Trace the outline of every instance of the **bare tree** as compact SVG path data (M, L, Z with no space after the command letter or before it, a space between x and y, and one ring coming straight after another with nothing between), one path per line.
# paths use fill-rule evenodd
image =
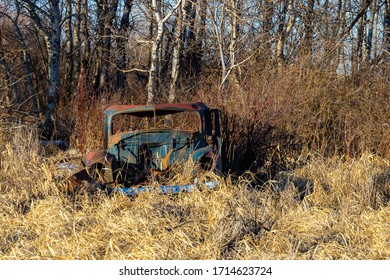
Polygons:
M213 26L212 28L214 37L218 47L219 56L221 68L221 81L220 86L221 90L225 90L228 73L228 62L225 53L226 46L224 37L225 33L226 15L226 4L223 0L219 3L214 1L213 5L209 5L210 13L212 21Z
M181 6L178 9L178 15L176 21L176 35L174 41L173 53L172 58L172 65L171 76L170 89L168 99L169 102L174 102L176 96L176 92L178 80L181 61L183 41L183 33L184 21L186 18L186 14L187 14L186 10L187 0L182 0Z
M103 89L106 84L108 78L110 61L110 57L112 41L113 20L115 18L118 6L118 0L96 0L97 8L97 33L98 37L97 48L97 55L95 69L94 82L95 90L99 91Z
M370 63L372 52L373 39L374 29L374 25L377 15L377 0L373 0L370 9L370 16L368 20L367 31L366 38L364 44L364 53L365 63L368 64Z
M263 3L263 14L264 14L262 22L262 27L264 34L263 36L264 40L265 50L266 56L270 57L272 53L272 46L271 39L272 35L271 35L273 27L274 6L274 5L273 1L269 0L265 0Z
M284 51L286 39L289 35L292 30L295 23L295 17L293 5L293 0L286 0L282 2L282 12L279 16L279 23L277 35L276 51L275 54L279 67L283 65L285 58Z
M160 49L162 41L165 23L169 19L179 6L183 0L178 0L176 4L173 8L169 10L167 14L163 17L161 9L161 4L159 0L152 0L153 17L156 23L157 29L155 36L151 43L152 47L151 48L151 59L150 63L149 76L147 88L147 103L154 103L156 96L156 90L155 86L156 78L159 74L158 71L160 56L161 49Z
M6 17L12 22L12 26L15 32L17 40L17 44L19 44L21 48L22 57L24 72L24 80L25 78L27 92L29 97L32 101L32 108L34 112L38 112L38 104L32 77L33 75L30 64L31 59L30 55L24 35L19 25L19 21L22 11L21 4L17 0L13 0L14 7L15 9L14 13L0 13ZM14 17L11 16L14 15Z
M186 54L187 74L191 77L197 77L201 73L202 65L202 61L204 53L205 46L206 30L207 8L207 0L198 0L198 6L193 1L191 4L191 12L190 23L189 36L185 39L187 39L189 48L186 49L187 53Z
M230 41L228 49L229 49L229 56L230 72L230 77L235 86L239 88L238 73L238 68L236 56L237 54L237 47L240 34L241 7L241 0L230 0L230 6L232 10L230 17Z
M11 66L9 65L7 57L4 51L2 42L3 40L2 35L0 30L0 65L3 67L4 71L4 78L5 84L4 86L7 93L6 96L6 106L10 106L12 102L17 101L17 97L18 97L16 86L13 75L12 76L11 70Z
M314 20L314 9L315 1L313 0L308 0L306 9L305 10L304 20L305 32L305 36L303 44L304 46L304 50L305 54L312 55L314 28L315 23Z
M359 70L362 63L364 59L363 57L364 53L364 48L363 50L364 45L363 42L365 41L366 29L366 25L367 21L366 20L367 16L368 0L363 0L361 3L362 14L357 23L357 31L356 46L356 50L353 54L352 59L354 63L353 64L353 71L356 72Z
M246 93L242 90L244 79L256 79L256 69L267 71L276 64L288 66L301 60L303 56L310 57L311 67L321 67L338 74L343 71L349 74L366 66L386 65L390 57L390 0L343 0L305 1L283 0L147 0L5 0L0 5L10 10L2 15L7 20L7 26L1 28L4 37L1 61L2 85L7 81L9 94L10 86L16 84L22 98L27 93L35 111L38 107L37 92L44 92L47 111L45 124L49 123L59 98L59 88L65 102L75 101L77 80L82 76L86 84L91 85L100 92L117 89L124 93L131 81L145 87L147 103L157 102L159 91L171 102L178 100L178 88L196 89L204 81L212 87L213 82L218 86L220 93L240 92L245 100ZM84 91L86 96L92 91L86 86ZM134 80L130 79L129 72L135 73ZM218 79L211 80L215 72ZM64 85L59 87L60 80Z
M125 0L124 9L120 23L119 32L117 41L117 45L119 53L119 57L117 63L117 87L122 90L125 90L126 86L126 76L123 70L124 70L128 61L127 57L128 57L126 49L126 44L129 38L129 33L128 35L130 24L130 16L134 2L134 0Z
M74 20L74 24L72 38L73 36L73 44L74 52L73 50L74 64L74 76L77 77L80 72L81 62L81 48L82 40L81 36L82 14L82 0L77 0L79 1L75 1L74 6Z
M75 67L74 38L74 33L73 26L72 22L73 8L71 0L67 0L65 5L66 9L65 13L67 18L64 25L66 38L65 51L66 60L65 82L64 87L66 96L68 97L72 94L75 77L74 75Z
M388 60L390 57L390 0L385 0L385 4L384 23L384 41L385 45L384 50L386 52L386 56Z
M60 63L61 41L61 26L62 16L60 8L60 0L47 0L42 3L34 0L22 0L26 5L30 17L35 24L41 35L45 39L48 55L49 75L49 81L46 105L47 108L44 126L47 136L51 135L52 127L52 115L56 108L58 97L58 87L60 76Z
M89 28L88 20L89 18L89 5L88 0L81 0L79 1L83 1L82 3L81 12L82 10L81 17L81 29L83 45L84 46L83 50L79 50L81 51L81 68L84 68L85 73L86 72L90 65L89 61L91 53L90 33Z

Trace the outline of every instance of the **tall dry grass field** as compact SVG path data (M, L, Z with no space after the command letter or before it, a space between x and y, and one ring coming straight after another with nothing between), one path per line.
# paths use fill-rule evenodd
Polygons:
M282 192L275 191L275 187L270 181L261 188L250 183L248 176L237 178L226 177L216 190L185 193L176 196L160 195L156 193L143 194L131 199L121 195L108 196L98 192L92 193L80 191L74 194L62 190L56 179L55 165L59 158L67 155L44 156L39 150L37 138L33 129L24 126L10 125L0 130L2 147L0 155L1 166L0 171L0 259L207 259L390 259L390 208L388 204L390 195L390 162L371 154L362 154L359 158L349 159L336 158L322 159L314 157L304 165L294 171L294 175L310 179L314 185L313 191L301 200L297 199L297 190L291 186Z

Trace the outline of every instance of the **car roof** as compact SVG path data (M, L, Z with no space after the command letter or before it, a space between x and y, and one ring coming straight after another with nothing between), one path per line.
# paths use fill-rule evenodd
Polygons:
M206 105L201 102L194 102L190 103L184 103L162 104L138 105L114 105L110 106L105 110L105 114L113 116L119 114L127 114L136 115L141 117L148 116L155 116L172 114L181 112L196 111L202 112L209 109Z

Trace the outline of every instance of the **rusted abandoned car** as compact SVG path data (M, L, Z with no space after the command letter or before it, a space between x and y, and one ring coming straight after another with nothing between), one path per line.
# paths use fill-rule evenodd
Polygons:
M218 109L211 109L201 102L191 103L147 105L113 105L106 109L104 119L104 129L103 150L89 153L83 159L84 168L73 176L78 180L85 180L99 183L129 195L136 194L140 192L150 191L152 187L147 185L150 178L163 177L179 165L189 160L194 163L194 173L205 171L212 171L216 173L221 172L221 148L222 142L220 133L219 114ZM159 189L164 193L176 193L184 191L190 191L198 185L195 183L172 186L161 184ZM202 182L208 189L216 186L216 181Z

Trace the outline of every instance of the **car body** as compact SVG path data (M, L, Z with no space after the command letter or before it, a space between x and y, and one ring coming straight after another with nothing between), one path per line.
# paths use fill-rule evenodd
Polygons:
M201 102L188 103L144 105L115 105L108 107L105 111L104 119L103 150L90 152L83 159L84 169L74 175L77 180L87 180L108 185L129 195L152 190L147 185L150 178L164 177L177 166L191 160L194 164L194 173L205 170L219 173L222 167L221 160L221 149L222 143L220 129L218 109L211 109ZM195 188L195 183L171 186L161 185L160 189L163 193L189 191ZM208 188L214 187L216 183L210 182L204 182Z

